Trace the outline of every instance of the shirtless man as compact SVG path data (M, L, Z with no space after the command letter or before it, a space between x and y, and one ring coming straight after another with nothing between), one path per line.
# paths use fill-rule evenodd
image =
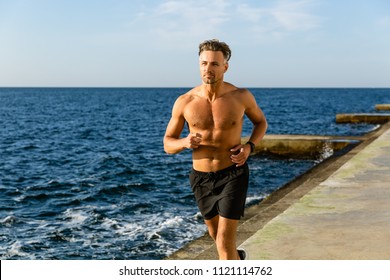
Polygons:
M214 239L218 251L219 259L245 259L245 252L236 249L236 234L239 220L243 215L248 184L249 170L246 162L255 144L259 142L265 134L267 128L267 124L264 114L258 106L254 97L247 89L240 89L231 84L224 81L224 75L228 69L231 52L228 45L217 40L208 40L199 45L199 61L202 83L177 99L172 110L172 116L167 127L164 139L164 150L169 154L175 154L187 149L192 149L193 167L190 177L191 186L210 235ZM244 115L246 115L253 124L253 129L249 141L245 144L241 145L241 137ZM189 135L185 137L180 137L186 122L189 129Z

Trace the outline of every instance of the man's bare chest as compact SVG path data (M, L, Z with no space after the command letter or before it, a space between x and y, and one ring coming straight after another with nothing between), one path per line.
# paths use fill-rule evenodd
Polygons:
M225 130L231 129L237 125L242 124L244 113L244 108L235 102L221 102L212 104L208 102L194 102L188 105L187 105L184 116L190 127L195 128L202 130L218 129Z

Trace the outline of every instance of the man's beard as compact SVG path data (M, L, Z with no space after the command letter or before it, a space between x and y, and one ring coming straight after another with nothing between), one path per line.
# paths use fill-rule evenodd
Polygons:
M205 79L203 80L205 84L214 84L216 81L213 79Z
M210 77L203 77L203 82L206 84L214 84L218 81L217 80L214 76Z

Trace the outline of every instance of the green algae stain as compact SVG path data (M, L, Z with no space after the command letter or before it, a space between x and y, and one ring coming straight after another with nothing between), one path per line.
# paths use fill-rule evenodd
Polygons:
M281 237L287 235L285 234L290 234L295 231L292 227L285 223L280 221L273 220L272 222L268 224L257 234L251 237L251 243L255 245L256 251L251 253L251 257L253 257L256 259L272 259L272 248L269 248L277 244L277 240Z
M283 222L274 220L273 221L265 226L261 231L259 235L256 235L252 237L254 242L258 245L258 246L263 247L268 244L282 236L288 234L290 234L295 231L294 228Z

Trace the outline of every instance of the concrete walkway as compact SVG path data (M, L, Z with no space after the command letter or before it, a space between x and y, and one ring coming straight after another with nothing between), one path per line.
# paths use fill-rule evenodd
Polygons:
M279 260L292 259L311 259L316 260L327 259L338 260L349 259L353 260L362 259L366 260L377 259L383 259L390 260L390 127L388 123L382 127L379 137L362 147L330 174L326 179L314 184L310 190L290 205L282 212L272 218L240 245L247 250L250 259L275 259ZM250 219L242 225L244 229L246 223L254 222Z

